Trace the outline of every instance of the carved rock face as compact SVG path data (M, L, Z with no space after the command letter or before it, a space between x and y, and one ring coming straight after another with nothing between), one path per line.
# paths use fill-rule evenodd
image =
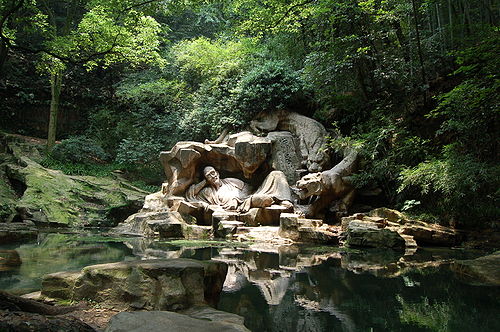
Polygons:
M321 173L312 173L307 175L306 175L299 180L296 184L296 188L298 189L297 193L300 199L304 199L311 196L316 195L320 195L323 190L322 178Z

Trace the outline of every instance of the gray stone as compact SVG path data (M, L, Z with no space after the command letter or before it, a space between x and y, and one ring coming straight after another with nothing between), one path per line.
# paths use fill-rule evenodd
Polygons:
M68 316L47 316L35 313L15 311L2 311L0 313L0 331L14 331L18 332L39 331L54 331L77 332L96 332L95 329L85 323L74 317Z
M327 229L314 227L299 227L298 229L299 233L299 237L298 241L302 242L311 243L324 244L328 244L335 245L339 243L339 239L338 234L328 231Z
M360 221L352 221L348 224L346 246L359 247L388 248L401 249L405 247L405 241L397 231L392 230L385 228L381 228L375 223Z
M151 311L147 312L122 312L112 317L108 326L104 332L141 332L145 331L152 332L216 332L249 332L244 326L231 323L206 320L193 318L186 315L165 311Z
M170 222L163 220L147 220L147 226L155 233L153 234L158 234L160 238L183 238L183 233L182 229L183 223L175 221L174 222Z
M278 234L282 237L291 239L295 241L300 238L299 229L298 231L299 225L299 215L290 213L282 213L280 217L280 225Z
M376 217L380 217L386 219L391 222L404 223L407 219L404 214L396 210L389 209L384 207L382 207L373 210L369 212L369 216Z
M182 229L182 233L184 238L189 239L209 239L213 237L213 230L212 226L205 226L189 224L183 224Z
M297 139L288 131L282 131L278 132L272 132L268 133L267 137L272 143L272 151L270 160L270 164L273 169L282 171L286 176L288 183L292 184L296 182L299 178L297 171L301 166L301 157Z
M273 112L263 112L259 114L251 121L250 126L254 132L269 132L279 130L288 131L295 135L298 139L304 166L311 172L315 172L322 171L329 162L329 157L325 150L327 132L322 124L315 120L294 112L282 111L275 111Z
M218 224L216 228L214 228L214 234L216 237L223 238L231 238L237 231L239 226L240 227L244 225L244 222L234 221L223 220L218 223Z

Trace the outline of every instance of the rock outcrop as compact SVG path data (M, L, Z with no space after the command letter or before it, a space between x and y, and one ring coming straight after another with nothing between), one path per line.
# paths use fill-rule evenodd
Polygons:
M167 310L180 310L189 308L195 305L216 305L227 271L227 267L225 263L213 261L199 261L188 259L174 259L170 260L155 260L127 261L115 263L95 265L86 267L80 272L63 272L46 275L42 282L42 296L71 300L80 300L85 299L103 303L109 303L125 309Z
M0 134L0 145L4 145L4 152L0 154L0 222L4 222L29 220L40 226L113 226L124 220L131 214L136 212L141 208L145 197L148 193L129 184L125 181L117 177L70 176L58 171L45 168L35 161L36 154L32 150L37 151L38 146L26 142L22 139L11 135Z
M386 208L378 208L371 211L366 214L358 213L351 216L342 218L342 229L344 232L345 241L346 245L365 247L377 247L412 248L418 246L452 246L460 244L464 239L464 233L451 228L410 219L400 212Z
M282 111L264 112L258 115L255 119L251 121L250 126L254 132L262 132L266 133L274 131L288 131L295 135L299 141L299 146L302 156L302 163L304 168L311 172L316 172L323 171L329 163L329 157L325 149L328 135L326 130L322 124L315 120L294 112Z

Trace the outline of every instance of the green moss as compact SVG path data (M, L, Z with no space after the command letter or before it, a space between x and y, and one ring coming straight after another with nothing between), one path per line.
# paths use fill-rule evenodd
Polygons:
M73 300L65 299L60 299L56 301L56 304L62 306L68 306L76 304L77 302Z
M40 211L46 217L47 221L71 225L88 224L92 225L105 223L106 216L109 209L128 205L132 201L137 200L141 202L147 193L122 187L119 181L111 178L96 178L85 176L69 176L57 171L46 169L35 163L31 162L28 166L18 171L24 177L27 189L17 205Z
M0 172L0 222L5 221L9 218L9 216L13 214L15 210L14 209L16 196L15 193L7 182L4 176Z

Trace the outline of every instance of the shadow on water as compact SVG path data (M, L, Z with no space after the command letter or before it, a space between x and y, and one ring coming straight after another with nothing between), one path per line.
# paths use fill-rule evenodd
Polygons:
M228 265L228 272L218 309L243 315L247 327L253 331L271 332L284 331L311 332L330 331L496 331L499 324L500 288L471 286L460 282L448 267L454 259L467 259L481 256L481 252L445 249L429 249L408 253L385 250L350 250L331 247L295 246L274 247L210 241L177 241L161 242L138 238L129 239L100 237L87 234L43 234L36 243L0 247L0 256L12 262L0 269L0 289L23 293L39 290L42 276L48 273L79 270L87 265L136 259L152 259L187 258L225 261ZM19 266L16 253L21 261Z

